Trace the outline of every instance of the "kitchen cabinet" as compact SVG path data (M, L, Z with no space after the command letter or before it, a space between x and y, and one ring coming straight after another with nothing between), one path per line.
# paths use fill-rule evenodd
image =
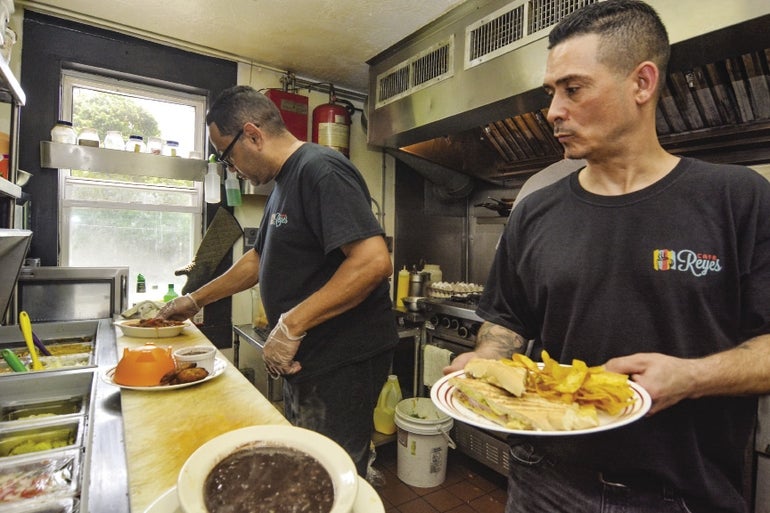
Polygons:
M18 152L19 120L20 108L26 103L26 97L18 81L4 60L0 58L0 101L11 104L11 116L9 158L10 158L8 180L0 176L0 228L14 228L16 200L21 197L21 187L15 184L18 173Z

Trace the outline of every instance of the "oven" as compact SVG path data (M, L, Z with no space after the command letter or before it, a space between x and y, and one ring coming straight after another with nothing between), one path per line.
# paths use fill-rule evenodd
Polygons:
M469 294L461 297L452 297L447 299L429 298L420 301L425 315L422 358L419 367L419 396L430 397L429 387L424 379L427 354L425 350L429 345L451 351L450 359L460 354L474 349L477 333L483 321L474 311L479 298L478 294ZM483 430L465 423L455 420L452 435L458 450L507 477L510 464L510 453L505 434L492 431Z

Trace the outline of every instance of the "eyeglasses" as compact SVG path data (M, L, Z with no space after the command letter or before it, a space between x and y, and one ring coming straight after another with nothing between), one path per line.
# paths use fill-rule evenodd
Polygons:
M229 159L230 153L232 153L233 149L235 145L242 135L244 131L243 128L241 128L231 142L221 154L217 160L227 168L234 167L232 163Z

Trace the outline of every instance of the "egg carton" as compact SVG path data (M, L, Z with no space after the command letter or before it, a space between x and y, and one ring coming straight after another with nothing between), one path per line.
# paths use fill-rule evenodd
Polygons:
M432 298L441 298L466 297L471 294L480 294L483 290L483 286L475 283L455 282L438 282L429 284L428 289L428 296Z

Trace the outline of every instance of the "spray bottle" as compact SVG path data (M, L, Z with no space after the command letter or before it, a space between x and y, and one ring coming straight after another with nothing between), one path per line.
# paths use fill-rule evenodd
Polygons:
M230 172L228 168L227 173L227 177L225 181L226 198L228 206L240 206L242 202L240 187L240 183L238 178L236 172Z
M209 156L208 169L205 179L204 186L205 199L207 203L220 203L221 199L220 186L220 176L218 170L219 165L216 160L216 156L213 154Z

